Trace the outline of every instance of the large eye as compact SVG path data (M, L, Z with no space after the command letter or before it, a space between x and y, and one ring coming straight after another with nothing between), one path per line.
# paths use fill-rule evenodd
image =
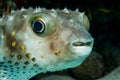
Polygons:
M40 13L35 13L32 15L31 16L29 20L29 22L30 26L35 34L40 37L47 37L49 35L53 34L56 29L57 25L56 27L56 20L55 22L56 19L50 15L43 12L44 13L42 13L38 12Z
M33 20L31 23L34 33L35 32L39 34L42 34L45 30L46 27L44 26L46 26L42 20Z

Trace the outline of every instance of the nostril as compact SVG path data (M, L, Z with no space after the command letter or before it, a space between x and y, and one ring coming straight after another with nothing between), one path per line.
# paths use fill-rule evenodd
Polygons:
M75 42L71 44L74 46L92 46L90 45L94 42L90 41L92 42L88 42L84 43L79 41L80 42Z

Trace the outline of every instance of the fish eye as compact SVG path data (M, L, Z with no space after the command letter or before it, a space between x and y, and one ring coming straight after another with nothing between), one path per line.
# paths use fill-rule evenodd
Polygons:
M56 29L56 22L54 18L54 17L51 16L51 15L43 13L35 13L32 15L31 16L29 19L28 25L29 23L31 30L37 35L35 36L42 37L47 37L49 35L53 34Z
M46 27L45 23L41 20L33 20L31 23L32 28L35 33L40 34L44 33Z

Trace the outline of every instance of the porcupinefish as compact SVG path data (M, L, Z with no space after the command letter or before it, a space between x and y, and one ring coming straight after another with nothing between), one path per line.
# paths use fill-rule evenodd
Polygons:
M91 52L93 45L93 39L89 32L88 32L90 24L88 19L86 15L82 12L76 11L71 11L66 9L62 10L53 10L55 9L49 10L38 8L34 9L23 9L15 11L13 11L8 15L2 17L0 21L0 80L28 80L35 75L39 73L44 73L48 71L51 72L75 67L81 64Z

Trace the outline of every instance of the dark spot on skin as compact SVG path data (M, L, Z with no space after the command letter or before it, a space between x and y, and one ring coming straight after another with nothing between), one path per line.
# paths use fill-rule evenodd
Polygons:
M20 67L17 67L17 69L20 69Z
M6 71L8 70L6 69L2 69Z
M21 45L19 46L21 47L19 47L21 51L25 51L26 50L26 46L23 44Z
M13 57L14 57L14 53L10 53L10 56Z
M15 65L18 66L19 64L20 63L16 62Z
M26 68L26 66L23 66L23 68Z
M10 76L12 75L7 75Z
M11 62L13 61L8 61L9 64L13 63Z
M25 73L24 71L23 74Z
M9 66L4 66L6 68Z
M35 62L36 60L36 58L32 58L32 61Z
M20 55L18 55L17 58L20 59L23 57Z
M8 73L3 73L6 74Z
M11 64L10 67L13 67Z
M28 52L26 55L27 58L30 58L31 56L30 52L29 54Z
M4 64L4 62L0 62L2 64Z
M30 63L27 61L23 64L28 65Z
M1 76L4 78L6 76Z
M39 65L38 64L34 64L33 66L38 67Z
M56 50L54 53L56 56L60 54L61 53L60 50Z

